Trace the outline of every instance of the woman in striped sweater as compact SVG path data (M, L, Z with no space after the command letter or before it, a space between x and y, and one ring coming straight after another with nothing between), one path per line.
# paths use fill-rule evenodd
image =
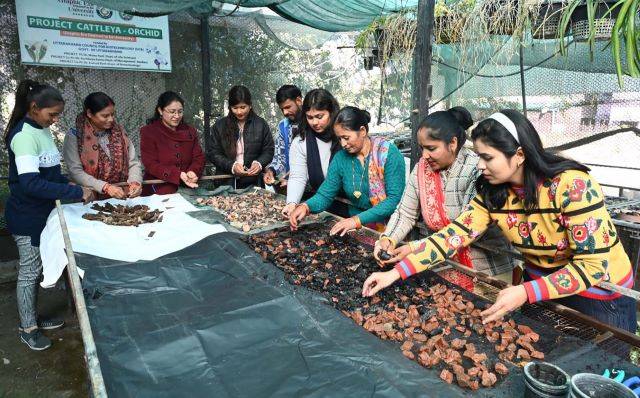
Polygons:
M412 242L393 251L393 257L386 263L397 263L391 271L374 273L365 281L362 292L364 296L370 296L395 282L427 269L453 255L460 249L469 245L491 224L496 223L504 235L526 258L524 283L501 290L493 305L482 313L485 323L494 321L524 304L545 300L553 300L611 325L634 333L636 326L635 300L598 287L599 282L605 281L624 287L632 287L634 279L631 263L620 242L615 228L605 207L601 188L589 174L586 166L545 151L534 127L522 114L513 110L503 110L482 121L472 132L474 147L480 158L478 165L483 174L477 181L478 195L473 199L468 209L454 221L427 239Z
M49 127L58 121L64 108L64 100L58 90L52 87L29 80L25 80L19 83L16 95L15 106L5 130L4 142L9 152L9 182L10 194L7 200L5 214L8 229L16 242L19 253L19 263L17 283L17 303L20 320L19 337L30 349L40 351L51 347L51 341L39 331L53 329L63 326L63 320L38 318L37 309L38 283L42 274L42 262L39 249L40 237L50 213L55 206L55 199L78 200L90 201L93 197L93 193L90 189L71 184L61 173L60 154L55 144Z

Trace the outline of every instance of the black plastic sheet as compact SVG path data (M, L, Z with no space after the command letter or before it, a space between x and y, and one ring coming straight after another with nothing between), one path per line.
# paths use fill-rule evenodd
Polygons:
M275 266L265 263L234 234L225 233L209 237L183 250L152 261L125 263L77 254L78 265L86 270L83 284L89 314L107 390L111 397L293 397L389 397L410 396L455 397L466 396L509 397L522 396L524 389L520 371L515 371L497 388L470 392L440 381L439 372L425 369L404 357L395 343L381 340L358 326L329 305L321 295L289 284ZM590 363L594 371L617 363L590 343L577 350L575 343L558 347L547 357L570 372L583 371Z
M416 363L406 360L392 343L382 341L357 326L339 312L328 306L320 296L287 284L280 271L273 266L262 262L249 248L230 234L217 234L181 251L154 261L121 263L85 255L78 255L78 265L86 269L83 283L89 313L107 390L114 397L178 396L245 397L280 396L336 397L407 396L463 396L463 391L440 382L437 374L429 374Z

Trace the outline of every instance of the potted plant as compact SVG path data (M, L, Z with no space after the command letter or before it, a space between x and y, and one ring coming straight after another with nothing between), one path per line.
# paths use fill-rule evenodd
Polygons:
M541 4L538 10L531 10L531 25L532 37L538 39L555 39L558 35L558 30L563 10L566 5L565 2L546 2Z
M612 8L615 2L610 0L588 0L584 3L577 6L571 16L571 29L574 41L582 41L605 40L610 39L617 14L620 10Z
M579 41L588 42L590 46L592 56L594 45L596 40L610 39L618 12L619 8L614 7L616 1L608 0L570 0L567 5L562 14L558 31L558 35L561 53L566 56L566 47L567 43L564 38L570 29L572 33L574 41Z

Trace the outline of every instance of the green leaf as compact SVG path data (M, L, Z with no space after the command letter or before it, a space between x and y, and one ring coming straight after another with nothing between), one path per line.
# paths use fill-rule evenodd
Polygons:
M595 197L597 197L595 198L599 197L598 192L595 190L591 190L591 194Z
M436 254L435 250L432 250L430 255L431 261L435 261L437 258L437 252Z
M513 198L511 202L512 205L514 205L518 203L519 201L519 197L517 196Z
M592 198L592 196L590 192L587 192L586 194L586 198L589 203L591 202Z
M562 207L566 207L571 203L570 198L569 200L568 198L564 200L562 204Z

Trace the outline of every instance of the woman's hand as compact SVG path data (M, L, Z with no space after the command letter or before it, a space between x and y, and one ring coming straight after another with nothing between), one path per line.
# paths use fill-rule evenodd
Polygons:
M82 191L82 200L84 204L86 204L96 199L96 196L94 191L90 189L85 187L81 187Z
M499 319L523 305L527 300L527 294L524 286L520 285L515 286L511 286L500 291L493 305L481 313L483 320L483 324L495 321Z
M400 278L400 273L395 269L385 272L376 272L370 275L366 280L363 285L362 292L362 297L370 297L374 295L379 291L387 287L393 283Z
M289 220L290 222L291 230L297 230L299 222L301 222L309 213L309 207L305 204L301 204L296 206L294 210L290 213Z
M343 236L350 231L357 229L357 221L352 217L350 218L346 218L340 221L333 226L330 231L331 236L338 234L341 236Z
M273 170L269 168L264 174L263 178L263 182L267 185L273 185L275 182L275 176Z
M126 199L126 195L124 191L121 187L115 186L110 184L106 184L103 190L105 194L113 198L120 199Z
M142 189L141 184L136 182L132 182L128 184L128 190L129 192L127 197L132 198L140 196Z
M236 163L233 164L232 170L232 174L236 176L244 176L248 175L245 169L244 165L241 164L236 162Z
M379 265L383 265L385 260L381 259L379 255L381 251L386 251L389 255L394 248L394 244L390 239L386 239L382 238L375 242L374 250L373 254Z
M407 244L399 247L390 251L389 253L391 256L390 260L382 261L383 264L391 264L396 263L401 261L407 256L412 253L412 251L411 246Z
M282 209L281 213L285 218L289 218L292 211L296 208L297 204L295 203L289 203Z
M262 168L261 164L257 161L253 161L250 168L246 171L247 175L252 176L258 175L262 169Z
M196 188L198 187L197 180L197 176L192 172L184 173L186 172L181 172L180 174L180 178L187 187L192 188ZM195 177L195 182L189 175L189 173L192 173Z
M196 188L198 183L199 179L198 175L194 172L192 171L188 171L187 173L187 177L191 183L195 185Z

